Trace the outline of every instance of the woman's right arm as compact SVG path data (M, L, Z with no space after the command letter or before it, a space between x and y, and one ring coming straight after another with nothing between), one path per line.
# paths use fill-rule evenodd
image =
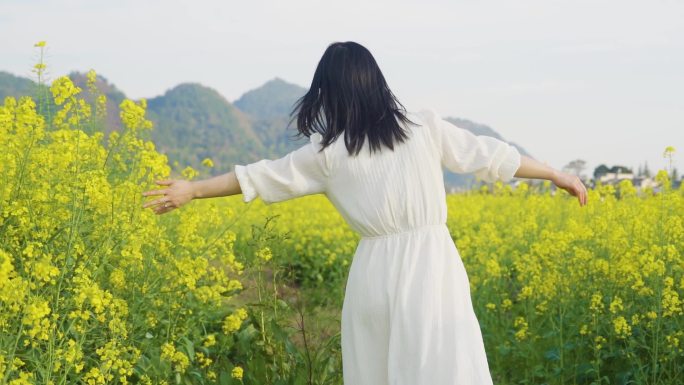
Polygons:
M515 173L513 177L536 179L544 179L549 180L554 183L557 187L566 190L573 196L577 197L581 206L586 205L588 197L586 188L582 182L577 176L559 171L525 155L521 155L521 159L520 166Z
M143 196L149 196L162 195L162 197L143 204L143 208L151 207L156 214L162 214L182 206L194 199L199 199L228 196L238 194L242 192L241 187L234 170L230 172L207 179L195 181L169 179L156 181L157 185L167 186L166 188L158 190L152 190L142 193Z

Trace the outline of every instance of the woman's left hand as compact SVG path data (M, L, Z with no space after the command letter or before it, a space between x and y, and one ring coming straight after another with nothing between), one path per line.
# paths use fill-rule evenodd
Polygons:
M556 186L567 191L573 196L577 197L579 201L580 206L586 205L588 200L588 195L586 187L582 182L580 178L577 176L562 172L555 172L551 180Z
M184 180L161 180L155 182L159 185L167 186L169 187L159 190L153 190L147 191L142 194L144 196L149 196L162 195L162 197L146 202L143 206L143 208L152 207L156 214L162 214L184 205L194 198L194 187L192 182Z

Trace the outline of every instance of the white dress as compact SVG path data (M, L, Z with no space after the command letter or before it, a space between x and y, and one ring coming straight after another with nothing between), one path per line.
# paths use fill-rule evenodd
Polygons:
M251 164L235 166L235 172L242 190L244 203L258 196L267 204L315 193L324 193L351 227L362 236L354 255L347 280L341 318L341 339L344 385L486 385L492 383L480 327L472 306L468 276L446 225L447 209L442 166L456 173L473 173L488 182L511 180L520 165L520 154L516 148L505 142L489 136L477 136L444 120L432 108L406 114L416 125L409 124L411 138L405 142L396 144L394 152L385 147L369 156L367 140L358 157L349 157L342 136L322 152L318 152L322 136L318 133L311 135L309 143L277 160L264 159Z

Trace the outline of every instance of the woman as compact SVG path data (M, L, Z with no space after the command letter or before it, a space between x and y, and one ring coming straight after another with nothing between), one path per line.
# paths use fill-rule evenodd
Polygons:
M446 225L447 212L442 166L456 173L473 173L488 182L510 181L513 177L547 179L578 198L581 206L587 204L587 191L579 178L558 171L520 154L516 148L503 141L487 136L477 136L442 119L431 109L408 113L390 90L374 58L366 48L354 42L336 42L327 48L317 67L310 89L296 104L298 134L310 137L309 143L277 160L264 159L247 165L236 165L233 171L210 179L192 182L181 180L158 181L165 188L143 194L163 196L144 204L161 215L196 199L243 194L243 202L249 202L258 196L267 204L316 193L324 193L352 228L362 235L349 270L342 311L341 328L344 383L348 385L401 385L492 384L480 328L472 306L466 271Z

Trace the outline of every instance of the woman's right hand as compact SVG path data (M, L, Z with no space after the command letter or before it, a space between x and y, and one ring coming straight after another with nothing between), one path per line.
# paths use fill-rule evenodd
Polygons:
M194 199L195 195L193 182L185 180L163 180L155 182L159 185L168 186L167 188L159 190L152 190L142 193L143 196L150 196L161 195L163 197L144 203L143 208L152 207L154 212L157 214L162 214L170 211L176 208L179 208Z
M565 190L573 196L577 197L581 206L586 205L588 198L587 189L578 176L558 171L557 170L551 180L557 187Z

